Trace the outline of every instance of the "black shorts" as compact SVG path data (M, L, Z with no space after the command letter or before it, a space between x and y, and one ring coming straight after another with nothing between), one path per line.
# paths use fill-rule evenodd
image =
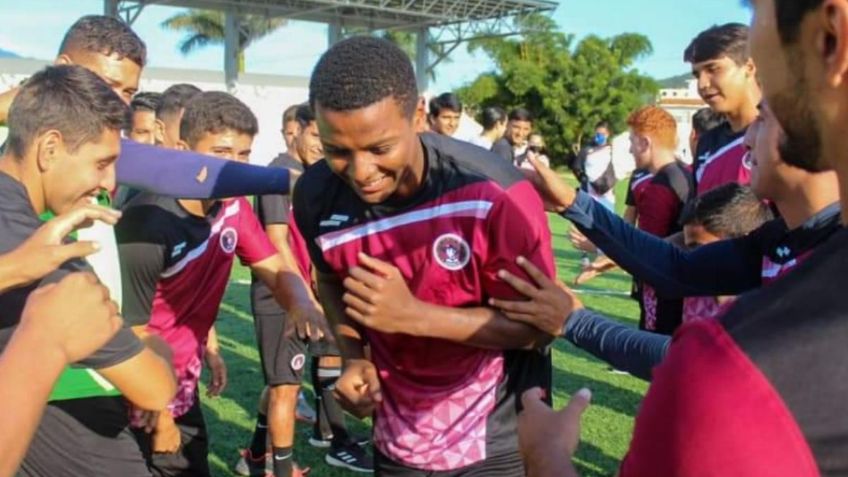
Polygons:
M208 462L208 437L206 427L199 400L197 400L187 413L175 419L176 424L180 431L181 439L181 446L178 452L174 454L166 454L152 453L152 444L151 435L146 433L143 429L133 429L141 449L154 477L210 477L211 473ZM113 475L124 475L119 473Z
M124 397L119 396L76 399L50 403L45 410L39 426L20 469L19 475L44 477L75 476L105 477L109 476L150 477L150 473L140 448L129 426L128 409ZM4 412L14 412L10 408Z
M492 456L481 462L458 470L448 471L428 471L410 468L393 461L375 449L374 451L375 477L524 477L526 473L521 456L518 452L497 456Z
M270 386L289 385L300 385L307 360L308 351L314 356L340 356L339 351L333 343L323 340L317 343L308 343L295 336L285 336L286 314L282 313L254 313L255 328L260 357L266 383Z

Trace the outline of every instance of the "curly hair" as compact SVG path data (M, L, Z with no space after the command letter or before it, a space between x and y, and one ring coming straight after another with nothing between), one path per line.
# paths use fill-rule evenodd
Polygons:
M346 39L336 44L323 54L313 71L310 82L309 103L313 110L317 110L317 106L335 111L349 111L363 108L379 102L388 97L395 99L409 119L413 116L418 102L418 92L415 74L409 57L396 45L386 40L372 37L362 36Z
M127 58L141 67L145 66L147 52L145 43L141 39L127 24L117 18L100 15L88 15L80 18L68 30L60 46L59 54L65 54L75 51L83 51L108 55L116 54L121 58Z
M634 133L641 135L650 137L658 146L668 149L672 149L676 148L678 139L677 134L677 124L673 116L663 109L655 106L644 106L631 113L627 120L628 125Z

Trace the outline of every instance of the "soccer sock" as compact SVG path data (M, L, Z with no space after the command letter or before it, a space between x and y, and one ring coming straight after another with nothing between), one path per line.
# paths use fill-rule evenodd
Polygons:
M273 447L273 467L274 477L291 477L293 469L293 458L292 447Z
M310 377L314 393L314 403L316 414L316 420L313 426L313 434L316 438L323 439L329 439L332 435L332 431L330 428L326 411L322 403L323 402L321 384L318 375L320 357L313 356L310 369Z
M333 392L336 382L341 374L341 367L318 367L317 374L317 380L321 396L321 409L327 425L332 436L332 447L337 447L342 446L348 443L349 438L345 422L344 412L334 397Z
M268 431L267 424L267 416L263 413L259 412L257 416L256 425L250 447L250 450L253 457L263 456L266 452L267 446L267 435Z

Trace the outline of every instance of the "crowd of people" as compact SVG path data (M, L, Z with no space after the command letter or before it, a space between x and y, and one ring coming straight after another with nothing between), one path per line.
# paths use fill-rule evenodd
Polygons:
M691 143L695 163L686 165L677 155L678 126L671 113L649 104L632 111L626 122L633 165L623 217L614 213L616 176L609 123L598 121L592 139L570 165L580 185L575 189L553 168L530 111L490 106L479 111L483 131L468 142L454 139L466 110L454 93L422 99L408 55L388 41L366 36L345 39L325 51L311 75L308 100L281 111L281 153L266 167L249 165L253 141L261 126L249 108L233 95L179 83L160 93L137 90L147 57L145 43L121 20L93 14L72 24L54 62L0 97L0 120L10 130L0 158L0 386L9 412L0 417L0 476L210 476L209 442L217 437L206 426L199 389L202 369L208 368L207 397L220 396L229 380L214 326L236 256L251 271L250 299L265 389L257 389L256 428L234 460L238 475L288 477L309 473L295 463L295 420L311 422L310 445L324 450L327 464L350 471L388 476L577 476L572 459L579 445L580 417L592 394L580 389L562 410L553 410L551 342L564 338L621 371L651 382L618 474L625 477L768 476L835 476L848 474L847 422L839 409L846 388L842 358L848 322L842 322L843 229L848 163L843 126L848 105L848 4L842 0L752 0L752 27L728 23L701 31L683 51L707 108L694 116ZM633 275L640 325L634 328L583 306L572 290L558 281L547 211L573 223L572 242L599 258L585 266L578 283L618 266ZM357 436L347 428L346 415L372 419L372 435ZM300 389L307 368L314 393L311 405Z

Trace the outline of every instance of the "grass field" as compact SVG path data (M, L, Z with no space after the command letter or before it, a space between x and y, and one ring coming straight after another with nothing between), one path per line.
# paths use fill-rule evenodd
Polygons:
M558 408L577 390L585 386L593 390L593 403L584 416L581 444L575 460L582 476L612 476L627 447L633 426L633 416L647 388L645 383L629 376L609 373L607 365L561 340L556 343L554 354L554 402ZM211 450L210 463L216 477L229 476L239 448L246 447L252 433L258 396L263 384L255 340L249 301L249 286L242 283L249 278L245 269L236 266L218 321L218 334L229 371L229 386L222 397L215 399L203 399L205 416L210 429ZM581 298L587 306L620 320L634 324L638 316L638 307L626 294L630 288L630 277L621 272L606 275L579 289ZM559 274L567 283L577 274L580 256L567 241L567 221L552 215L550 219ZM307 441L311 427L298 424L295 457L301 465L312 467L312 475L318 477L337 477L355 474L335 469L324 464L322 451L310 447ZM366 426L349 417L348 421L354 430L365 432ZM618 189L618 197L623 198L623 182ZM599 292L616 292L612 294L595 294Z

